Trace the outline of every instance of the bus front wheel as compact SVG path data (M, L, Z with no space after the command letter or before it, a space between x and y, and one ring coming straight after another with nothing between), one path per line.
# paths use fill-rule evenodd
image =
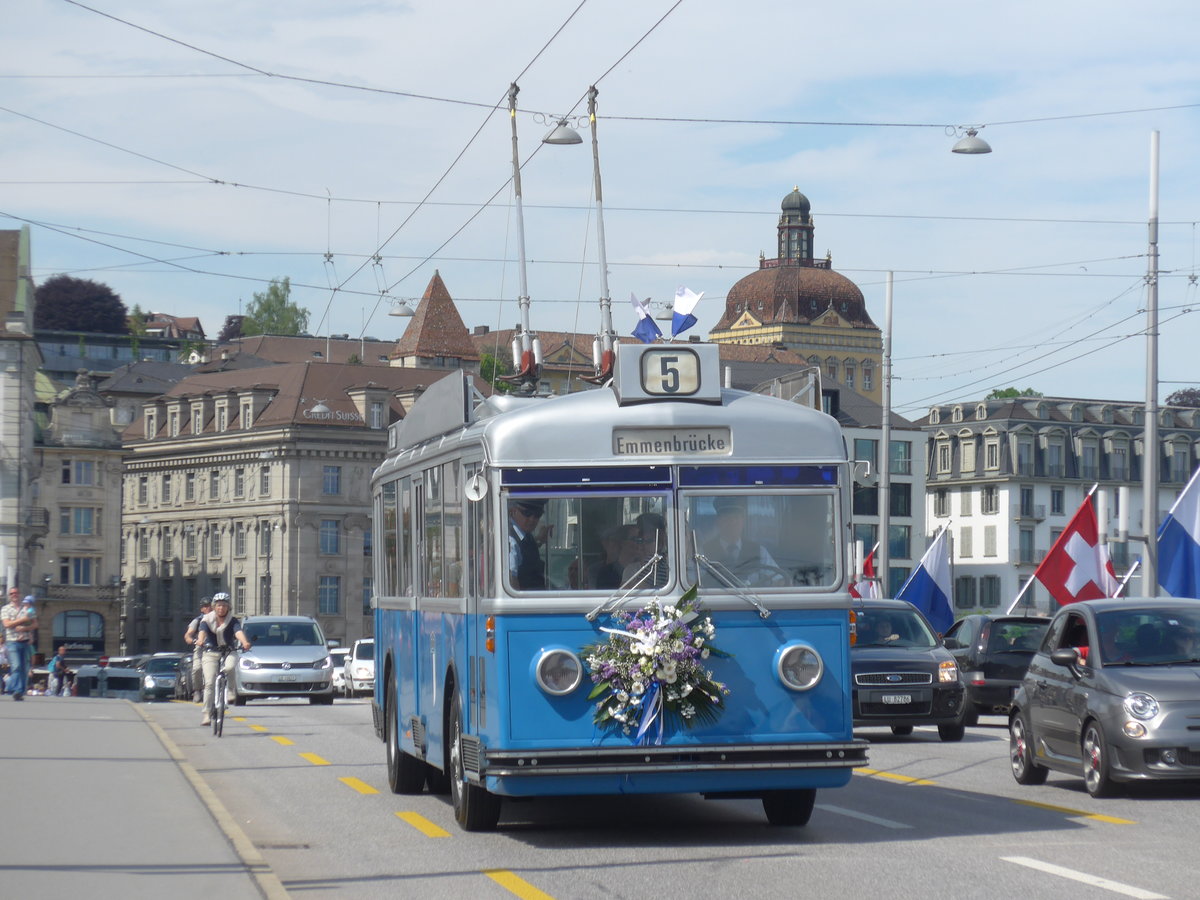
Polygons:
M399 712L396 700L396 688L390 679L386 694L386 714L387 718L386 745L387 765L389 786L393 793L402 794L417 794L423 791L426 773L426 764L407 753L400 746Z
M450 759L449 773L450 779L450 790L455 817L462 828L467 831L490 831L495 829L499 818L501 802L499 797L487 791L484 787L470 783L466 779L462 755L462 745L463 721L460 698L456 693L451 714Z
M768 822L774 826L804 826L809 822L815 803L816 789L776 790L762 796L762 803Z

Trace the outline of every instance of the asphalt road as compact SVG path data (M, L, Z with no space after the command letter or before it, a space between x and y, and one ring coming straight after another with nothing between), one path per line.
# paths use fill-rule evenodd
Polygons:
M813 819L805 829L767 826L758 801L706 801L695 795L583 798L506 802L496 833L470 834L457 829L447 796L394 796L387 788L383 745L373 734L368 700L338 701L331 707L259 700L235 711L221 740L199 726L199 707L182 703L156 704L146 710L208 783L293 897L602 898L779 896L837 898L868 897L1198 897L1195 823L1200 815L1200 786L1153 786L1100 802L1087 796L1081 780L1052 774L1045 786L1021 787L1010 776L1004 720L987 717L959 743L941 743L932 728L898 739L885 729L858 732L872 741L870 769L857 772L847 788L819 792Z

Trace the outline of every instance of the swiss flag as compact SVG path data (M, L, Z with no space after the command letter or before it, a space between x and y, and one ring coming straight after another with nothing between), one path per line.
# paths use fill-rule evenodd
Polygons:
M1047 589L1059 605L1085 600L1113 597L1119 586L1106 546L1099 542L1097 518L1090 493L1073 518L1033 574Z
M878 599L881 595L879 582L875 579L874 562L874 548L864 560L862 579L850 585L849 590L852 597L863 599Z

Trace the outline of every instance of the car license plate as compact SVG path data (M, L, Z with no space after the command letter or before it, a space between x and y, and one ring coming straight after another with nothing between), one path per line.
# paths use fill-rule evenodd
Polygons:
M881 697L884 705L907 705L912 703L912 694L885 694Z
M277 681L282 682L293 682L297 681L297 675L281 675L277 677Z

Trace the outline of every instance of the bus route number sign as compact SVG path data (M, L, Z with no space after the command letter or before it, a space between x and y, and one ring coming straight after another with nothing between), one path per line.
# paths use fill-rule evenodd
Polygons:
M701 385L700 362L695 352L682 348L648 348L641 356L641 386L648 396L690 396L696 394Z

